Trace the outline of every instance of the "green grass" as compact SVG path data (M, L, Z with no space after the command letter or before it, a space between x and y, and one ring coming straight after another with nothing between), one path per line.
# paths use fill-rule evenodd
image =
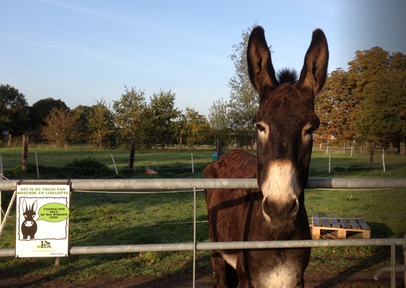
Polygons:
M316 150L313 153L310 168L310 177L320 178L345 177L404 177L406 174L406 157L395 154L385 154L386 173L383 170L381 153L377 151L374 158L374 166L369 167L369 154L365 153L354 153L352 158L349 153L331 153L331 171L329 174L329 157L324 151ZM28 163L33 169L31 175L32 179L37 177L35 151L37 154L38 163L40 166L39 173L41 178L46 177L46 174L59 178L64 178L63 170L59 175L53 175L46 170L46 167L58 167L62 169L66 164L70 163L75 159L80 160L92 158L107 166L111 169L111 177L117 177L114 168L112 157L113 157L120 175L124 177L128 177L128 166L129 151L121 149L113 150L104 150L88 149L77 147L61 149L51 148L30 148L28 155ZM182 167L181 173L192 172L191 154L193 154L193 160L195 168L195 177L202 177L201 171L206 165L212 161L212 149L202 150L156 149L158 150L136 150L135 155L134 170L142 173L148 167L160 173L167 173L167 177L190 177L194 175L185 175L179 176L179 171L174 170L174 166ZM0 148L0 154L2 157L3 168L6 177L13 176L8 173L14 169L21 166L21 148Z
M129 156L129 150L118 149L114 150L104 150L77 148L63 148L59 149L53 148L30 148L28 154L28 164L36 165L35 152L37 153L38 164L43 166L62 167L74 159L79 159L94 158L111 168L114 167L112 158L112 154L118 168L123 168L127 167ZM212 150L177 150L173 149L169 150L156 149L158 150L136 150L135 157L134 167L145 167L149 166L151 168L168 165L179 164L187 164L191 165L191 154L193 154L194 164L204 163L206 164L212 161ZM0 153L3 159L3 170L11 169L17 166L21 165L21 148L0 148Z
M145 171L147 167L158 172L158 176L149 176L150 178L175 177L203 177L201 172L206 165L212 161L212 150L150 150L140 150L135 153L134 169L130 171L128 168L129 150L98 150L79 148L68 148L64 149L46 148L33 148L29 150L28 156L29 174L23 175L23 178L37 178L36 160L35 153L36 152L38 161L40 178L51 178L55 179L68 178L72 178L65 166L75 160L84 160L89 158L94 159L105 165L111 169L110 178L117 177L125 178L132 177L145 177ZM21 152L21 148L0 148L0 153L2 159L4 174L7 178L21 178ZM116 164L119 175L116 174L113 162L112 155ZM191 157L193 153L193 161L194 173L192 173L192 162Z
M193 238L192 222L193 208L193 193L133 194L110 194L74 192L71 199L70 232L70 246L173 243L192 242ZM34 275L73 281L91 279L102 276L121 278L140 275L154 275L191 273L192 251L184 252L157 252L93 255L72 255L68 258L62 258L59 266L55 267L53 259L25 259L3 258L0 262L0 274L30 277ZM306 205L308 214L322 214L352 217L362 217L370 225L373 237L404 237L406 223L406 188L402 189L376 190L333 190L311 189L306 190ZM182 178L189 177L202 177L202 169L211 159L211 150L152 150L154 151L136 151L136 160L139 167L148 166L158 171L157 175L147 175L140 173L129 176L150 178L167 177ZM341 269L360 269L376 272L380 267L389 266L388 248L355 247L330 247L313 249L309 269L317 270L332 265ZM334 162L345 170L338 169L328 174L328 156L321 152L315 151L311 162L313 177L405 177L405 158L398 156L388 162L394 167L383 173L377 169L348 171L348 167L361 167L368 166L368 159L340 154L334 154ZM126 164L128 151L120 150L105 151L78 149L44 149L37 152L46 167L58 163L59 167L63 167L74 159L84 159L91 157L112 167L110 154L114 155L117 163L124 169ZM15 246L15 209L13 209L0 242L0 248L11 248ZM17 166L21 158L21 149L10 149L1 148L0 153L8 162L11 168ZM210 251L198 251L198 272L211 272ZM197 198L197 220L208 219L203 193L199 192ZM197 241L208 241L208 223L198 223L197 228ZM190 171L190 156L192 152L197 168L194 174ZM3 209L6 209L6 199L10 197L10 193L3 193ZM36 158L29 156L31 161Z
M306 208L309 214L321 214L338 216L363 218L371 228L371 237L375 238L398 237L404 237L406 225L406 193L406 189L378 190L330 190L306 189L305 200Z
M397 154L385 154L385 164L386 172L383 171L382 159L382 155L380 152L376 152L372 167L369 166L369 153L354 153L352 157L351 157L350 153L334 153L330 154L331 158L331 170L329 173L329 156L323 151L317 151L313 151L310 166L310 173L309 177L320 178L349 177L353 178L364 177L372 177L401 178L406 176L406 156L401 156Z

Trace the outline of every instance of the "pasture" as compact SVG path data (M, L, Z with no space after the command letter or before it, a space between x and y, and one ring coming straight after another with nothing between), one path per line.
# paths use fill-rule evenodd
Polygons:
M349 153L331 153L331 170L329 174L329 157L324 150L314 149L310 165L310 177L318 178L341 177L404 177L406 173L406 157L395 154L385 154L385 162L386 172L383 171L381 152L377 152L374 157L374 165L369 168L369 153L354 153L352 157ZM113 157L120 176L128 177L128 168L129 150L116 149L112 150L101 150L73 147L64 149L44 148L30 148L28 155L28 163L34 175L28 175L37 178L36 165L36 157L38 162L40 178L47 178L51 176L61 178L69 178L69 171L64 171L65 166L75 160L94 159L110 168L112 177L117 177L114 167ZM198 178L203 177L202 171L205 166L212 161L212 149L187 150L170 149L138 150L135 153L134 170L140 173L132 173L130 177L145 177L144 172L147 167L159 172L157 176L150 175L149 177L159 177ZM22 177L27 178L18 169L21 165L21 148L0 148L1 162L5 177L12 178L15 173L17 178ZM47 170L47 167L58 168L60 176ZM193 174L191 157L192 153L195 170ZM184 172L180 177L177 169L181 168ZM86 170L86 166L79 169Z
M175 243L192 241L193 194L189 192L176 192L172 193L156 194L110 194L74 192L71 199L70 234L70 246ZM62 258L59 266L54 267L54 259L23 259L5 258L0 261L0 273L4 275L31 277L43 277L73 281L89 280L101 277L123 278L144 275L162 275L166 273L177 275L191 275L192 252L152 252L129 254L84 255ZM334 190L306 189L305 202L308 214L325 214L364 218L371 228L373 237L403 237L406 229L406 188L387 190ZM140 171L129 177L158 178L202 178L202 170L211 160L213 150L150 150L136 152L134 167ZM327 273L333 268L340 271L357 269L370 272L372 276L380 267L389 266L389 250L383 247L336 247L313 249L308 271ZM406 159L397 155L386 155L388 168L386 173L379 167L368 168L369 155L332 154L333 171L328 174L328 157L324 151L314 151L311 165L311 177L404 177L406 173ZM112 153L121 173L125 171L129 152L124 150L55 149L37 148L38 163L43 167L63 167L74 159L94 158L111 168L112 177L116 177L111 158ZM14 174L10 172L21 162L21 149L11 148L0 148L6 178L18 178L22 176L35 179L37 174ZM197 202L197 241L208 241L207 211L203 193L199 191ZM15 244L15 213L13 209L0 242L0 248L12 248ZM210 273L211 269L209 251L198 251L197 274ZM145 166L158 171L157 175L145 175ZM34 148L29 153L29 164L35 165ZM3 210L7 207L4 199L8 199L11 193L3 193ZM191 172L191 152L194 157L195 173ZM42 174L40 169L40 177L49 178L49 174ZM180 167L184 167L183 173L177 174ZM374 164L380 164L378 155ZM401 253L396 258L400 261Z

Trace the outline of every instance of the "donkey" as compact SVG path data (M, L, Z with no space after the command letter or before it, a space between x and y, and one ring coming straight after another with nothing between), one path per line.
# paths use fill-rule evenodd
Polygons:
M204 178L257 178L259 189L205 189L205 196L208 212L210 238L212 242L237 241L255 241L311 239L307 214L304 204L304 192L307 182L312 146L312 133L319 127L319 119L314 112L315 97L321 90L326 80L329 51L326 38L322 30L318 29L313 32L311 44L305 56L303 67L298 80L295 71L284 70L276 76L268 46L265 39L263 27L254 27L250 37L247 50L248 71L251 83L259 95L259 108L252 121L257 130L257 157L240 149L232 150L204 169ZM211 259L214 272L214 287L304 287L304 273L309 260L310 248L279 249L213 250Z
M37 232L37 224L34 218L36 215L37 204L37 200L35 200L31 206L27 205L27 203L25 199L23 201L23 209L25 206L25 210L23 210L23 215L25 219L24 220L21 226L21 231L23 235L23 239L26 239L33 240L36 232Z

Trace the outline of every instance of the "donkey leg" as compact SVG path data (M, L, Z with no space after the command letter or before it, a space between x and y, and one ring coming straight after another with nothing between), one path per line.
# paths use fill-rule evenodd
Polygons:
M225 259L221 256L220 252L216 250L213 250L211 259L213 268L213 278L214 282L213 287L218 288L236 288L238 285L238 279L237 274L234 268L227 263Z
M249 276L246 269L246 265L247 263L245 261L244 252L241 251L238 255L236 266L236 272L238 276L239 283L238 284L238 288L248 288L253 287L250 282Z

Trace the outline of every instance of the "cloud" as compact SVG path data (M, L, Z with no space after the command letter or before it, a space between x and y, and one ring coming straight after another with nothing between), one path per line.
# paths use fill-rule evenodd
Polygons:
M50 5L80 13L112 21L142 28L150 30L153 30L162 32L169 33L170 31L151 26L145 25L137 22L113 15L110 11L106 13L83 7L75 6L69 4L69 3L50 0L37 0L40 2Z

